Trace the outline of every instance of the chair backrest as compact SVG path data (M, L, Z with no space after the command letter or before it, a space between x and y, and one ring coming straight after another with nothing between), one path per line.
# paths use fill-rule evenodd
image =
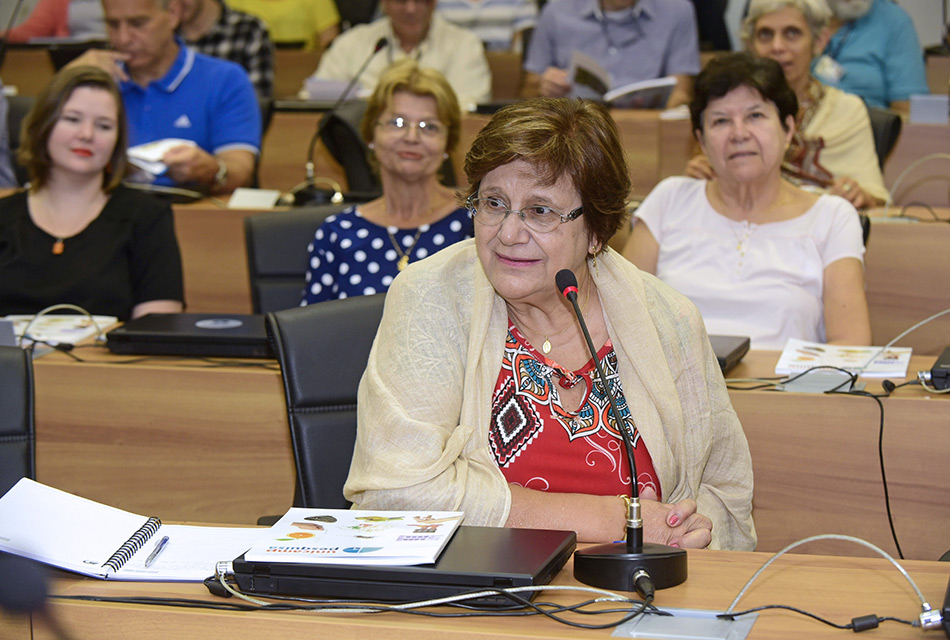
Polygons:
M347 29L357 24L371 22L375 17L379 0L336 0L336 4L340 15L343 29Z
M381 194L381 186L378 178L369 161L370 150L360 133L360 125L366 110L367 104L364 100L350 100L334 110L323 115L321 138L326 148L344 170L348 186L347 191L362 194ZM448 186L456 186L456 178L450 157L443 162L440 171L441 183ZM362 201L370 197L361 197Z
M331 204L283 211L258 214L245 218L245 238L253 309L254 313L265 313L299 306L304 286L304 279L308 264L307 246L326 217L341 211L349 205L341 204Z
M282 372L297 477L295 490L294 507L349 508L341 490L348 475L356 434L356 405L358 388L382 315L385 293L335 300L267 314L267 329Z
M7 125L9 145L14 173L18 183L22 186L28 181L28 174L26 168L19 164L16 158L16 152L21 143L21 129L23 121L35 102L35 96L16 95L7 97L8 103Z
M0 346L0 437L0 495L4 494L23 476L35 479L34 387L32 363L29 351L14 346Z
M885 161L898 140L902 125L901 117L896 113L888 109L873 107L868 107L868 112L871 124L875 147L880 167L883 171Z

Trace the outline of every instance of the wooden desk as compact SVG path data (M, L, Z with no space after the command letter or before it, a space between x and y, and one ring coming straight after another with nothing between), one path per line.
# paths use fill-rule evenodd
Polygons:
M38 481L114 506L167 519L252 524L259 515L282 513L292 502L294 470L279 372L268 368L193 368L186 362L158 359L127 365L106 364L121 359L100 349L82 348L76 353L92 362L76 363L60 352L48 354L35 362ZM867 539L887 550L894 551L886 520L877 451L878 404L867 398L734 390L729 393L749 441L756 481L754 503L760 550L775 551L794 540L818 533L846 533ZM884 453L895 523L906 558L935 559L950 547L950 467L945 462L950 396L931 397L919 388L903 388L885 401ZM771 377L777 352L751 352L731 377ZM915 356L908 372L932 366L933 358Z
M896 555L887 521L878 447L880 412L874 399L841 395L801 394L761 391L730 391L730 397L749 442L755 476L754 515L758 536L758 550L775 551L800 538L819 533L841 533L861 537ZM894 524L905 558L936 559L950 548L950 465L945 464L948 450L946 434L950 419L950 397L929 394L919 387L906 387L883 400L884 412L883 451ZM772 377L779 352L753 351L729 374L729 378ZM847 550L837 543L818 543L816 552L859 555L861 550ZM931 368L934 358L914 356L908 371L911 380L918 370ZM880 380L868 379L868 391L880 393Z
M5 86L16 87L19 95L35 96L47 85L54 75L54 69L47 50L41 47L33 47L11 46L6 50L0 71L0 76ZM7 126L5 121L2 126Z
M262 211L227 209L213 203L204 201L199 203L173 206L176 234L181 252L185 292L186 311L194 312L251 313L252 307L244 231L244 218Z
M922 320L950 306L950 280L939 275L945 271L942 261L950 244L950 224L912 223L872 218L872 228L865 257L867 292L874 343L883 345ZM911 346L916 354L938 355L950 342L950 316L943 316L918 329L900 341L899 346ZM937 216L946 219L950 218L950 208L936 209ZM911 210L908 215L930 217L924 209Z
M304 80L316 71L321 55L321 51L314 50L275 48L274 69L275 74L274 89L274 97L278 99L297 96L299 91L303 88Z
M581 630L541 618L495 618L435 619L399 614L318 614L306 612L234 612L52 599L48 610L75 640L118 637L144 639L228 637L237 640L267 637L390 638L394 640L416 640L422 636L460 640L510 638L558 639L611 637L612 629ZM906 619L917 619L921 604L905 579L884 559L837 557L798 554L784 556L771 565L739 602L740 609L769 604L789 604L841 623L869 612ZM687 608L724 611L751 575L767 560L767 554L707 551L689 551L689 578L682 585L658 592L655 604L661 608ZM56 580L51 590L56 594L122 597L139 596L191 598L216 601L201 584L105 582L81 577L67 576ZM846 632L832 628L804 616L780 611L761 611L750 632L749 639L841 639ZM925 598L936 609L941 605L950 569L945 563L913 561L903 563ZM31 624L32 636L20 629L0 627L4 639L44 640L54 638L38 615ZM922 637L920 629L887 621L871 635L877 640ZM543 592L542 599L560 603L578 602L588 597L580 592ZM575 585L570 561L552 584ZM573 618L589 624L607 622L596 617L586 616ZM934 638L943 633L930 632Z
M134 358L114 356L101 347L80 347L73 352L89 362L79 364L59 353L50 353L34 361L36 398L37 478L40 482L119 508L166 519L252 524L262 515L283 513L292 503L295 476L280 375L275 362L270 368L230 366L215 368L201 362L158 358L127 365L113 364Z
M915 124L904 122L896 145L885 164L884 173L885 184L891 189L900 174L913 162L929 154L938 152L947 153L950 149L950 125L935 125ZM891 194L894 202L900 205L912 202L923 202L930 205L945 207L950 206L950 159L931 159L910 172L903 180L896 191L892 189Z
M259 176L261 188L274 189L288 191L305 179L305 165L308 147L322 113L316 112L291 112L279 111L274 113L269 129L263 140ZM340 184L344 191L347 187L346 178L342 168L328 152L322 142L317 143L314 154L315 176L323 178L329 178Z

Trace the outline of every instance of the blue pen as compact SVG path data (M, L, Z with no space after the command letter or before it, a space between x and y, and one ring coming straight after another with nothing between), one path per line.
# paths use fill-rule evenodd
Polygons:
M167 545L169 541L169 536L164 536L156 545L152 552L150 553L145 562L145 567L148 568L157 558Z

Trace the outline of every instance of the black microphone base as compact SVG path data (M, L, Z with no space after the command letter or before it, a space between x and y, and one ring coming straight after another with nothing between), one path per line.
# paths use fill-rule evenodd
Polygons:
M612 590L635 591L633 579L637 571L641 569L647 572L652 580L656 589L670 588L687 580L687 555L684 549L653 543L644 543L640 552L630 554L624 541L593 546L574 552L574 577L581 582L591 586Z

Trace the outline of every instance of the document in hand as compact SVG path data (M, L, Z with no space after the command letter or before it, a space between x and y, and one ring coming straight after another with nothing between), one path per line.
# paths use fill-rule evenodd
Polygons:
M102 579L126 581L201 581L214 574L217 561L231 561L248 549L265 530L258 528L243 528L164 525L157 519L138 515L92 501L22 478L0 500L0 550L39 561L63 569ZM169 539L146 568L146 561L166 535Z
M463 512L421 511L374 511L296 508L291 509L244 555L246 561L302 563L379 565L413 565L433 563L463 519Z
M571 93L572 97L602 101L612 108L641 109L664 109L676 84L676 77L669 76L630 83L620 86L615 86L609 72L593 58L576 50L572 55L571 64L567 75L572 88Z

